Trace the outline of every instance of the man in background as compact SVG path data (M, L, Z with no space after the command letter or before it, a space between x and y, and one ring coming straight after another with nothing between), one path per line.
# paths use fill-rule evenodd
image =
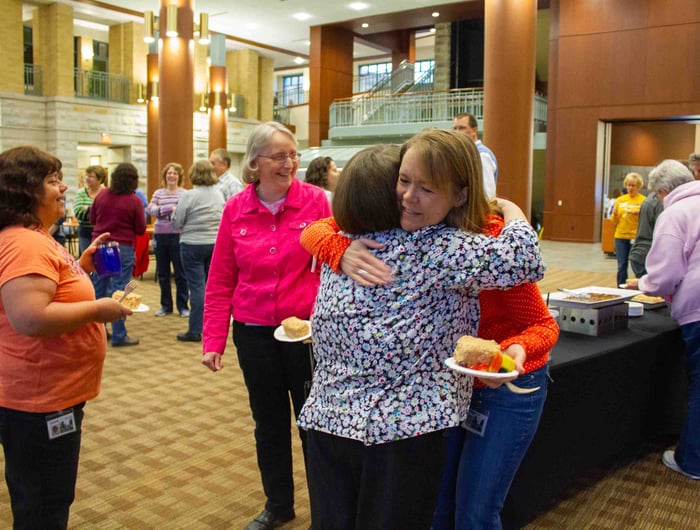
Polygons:
M498 167L496 158L493 152L481 142L478 137L478 123L475 117L469 113L461 113L454 116L453 129L466 134L474 141L481 157L484 186L484 191L489 199L496 196L496 184L498 173Z
M209 159L213 166L218 180L217 187L223 195L225 200L227 200L238 192L242 191L244 187L241 181L236 177L232 175L230 171L231 159L227 150L223 148L217 148L211 152Z
M688 165L690 170L694 175L695 180L700 180L700 153L690 153L689 158Z

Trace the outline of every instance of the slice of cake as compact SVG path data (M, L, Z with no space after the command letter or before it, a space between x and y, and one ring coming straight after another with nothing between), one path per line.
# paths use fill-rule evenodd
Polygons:
M129 293L126 297L121 303L125 306L132 310L137 309L140 305L142 300L142 296L134 293ZM112 298L118 300L123 296L124 292L121 290L117 290L112 294Z
M310 332L309 323L296 317L290 317L283 320L282 324L285 334L290 338L299 338L307 336Z

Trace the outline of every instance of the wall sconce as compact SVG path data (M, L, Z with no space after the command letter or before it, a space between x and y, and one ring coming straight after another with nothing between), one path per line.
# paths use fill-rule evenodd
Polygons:
M209 92L208 97L208 107L212 109L228 109L228 95L224 92L219 92L215 91L213 92Z
M159 97L159 85L157 81L150 81L147 86L147 99L150 101L158 101Z
M151 43L155 41L154 32L154 18L153 11L144 11L144 23L145 27L144 42Z
M199 111L202 112L207 112L208 106L208 97L206 93L202 93L200 94L200 98Z
M168 4L167 9L166 34L167 37L178 37L178 32L177 15L178 7L176 4Z
M144 103L145 100L144 95L144 86L142 83L138 83L136 89L137 87L137 102L140 103Z
M209 44L210 40L209 32L208 19L209 18L207 13L200 13L199 32L199 41L198 39L199 44L205 45Z

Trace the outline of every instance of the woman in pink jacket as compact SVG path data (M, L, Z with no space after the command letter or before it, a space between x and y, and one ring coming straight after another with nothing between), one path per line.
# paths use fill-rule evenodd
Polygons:
M275 122L258 125L249 136L242 172L243 180L250 185L226 203L217 237L206 287L203 334L203 364L213 371L220 371L232 316L234 342L248 392L255 428L257 456L267 502L263 510L246 528L252 530L274 528L294 518L294 489L292 468L290 398L296 416L300 411L305 399L304 385L312 378L308 346L299 342L278 342L272 334L286 317L309 319L319 284L319 270L315 268L311 257L299 243L302 230L312 222L330 215L330 207L322 189L295 179L299 161L296 139L287 128ZM300 430L302 445L305 449L305 433Z

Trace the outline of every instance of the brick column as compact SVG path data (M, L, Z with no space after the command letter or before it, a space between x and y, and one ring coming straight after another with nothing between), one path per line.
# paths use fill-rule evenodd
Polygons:
M497 187L497 194L516 202L529 218L531 206L533 139L537 4L536 0L485 0L484 115L483 141L496 155L499 167Z
M0 35L0 64L2 64L2 75L0 75L0 92L24 94L24 88L23 30L22 19L22 0L0 0L0 10L3 14L4 25Z
M258 77L259 79L259 55L256 51L249 49L235 50L227 53L226 59L226 63L229 79L229 88L231 93L239 94L243 96L244 103L243 116L246 119L259 119L258 112L259 90Z
M439 23L435 25L434 59L435 63L434 78L434 91L446 91L450 89L451 65L451 23Z
M73 7L63 4L54 3L36 8L33 15L33 32L34 64L41 66L42 72L43 96L61 96L70 97L74 96L73 23Z
M137 84L145 85L147 81L147 63L148 45L144 41L144 24L128 22L110 26L109 33L109 73L123 75L128 78L130 85L130 103L134 105L137 101Z

